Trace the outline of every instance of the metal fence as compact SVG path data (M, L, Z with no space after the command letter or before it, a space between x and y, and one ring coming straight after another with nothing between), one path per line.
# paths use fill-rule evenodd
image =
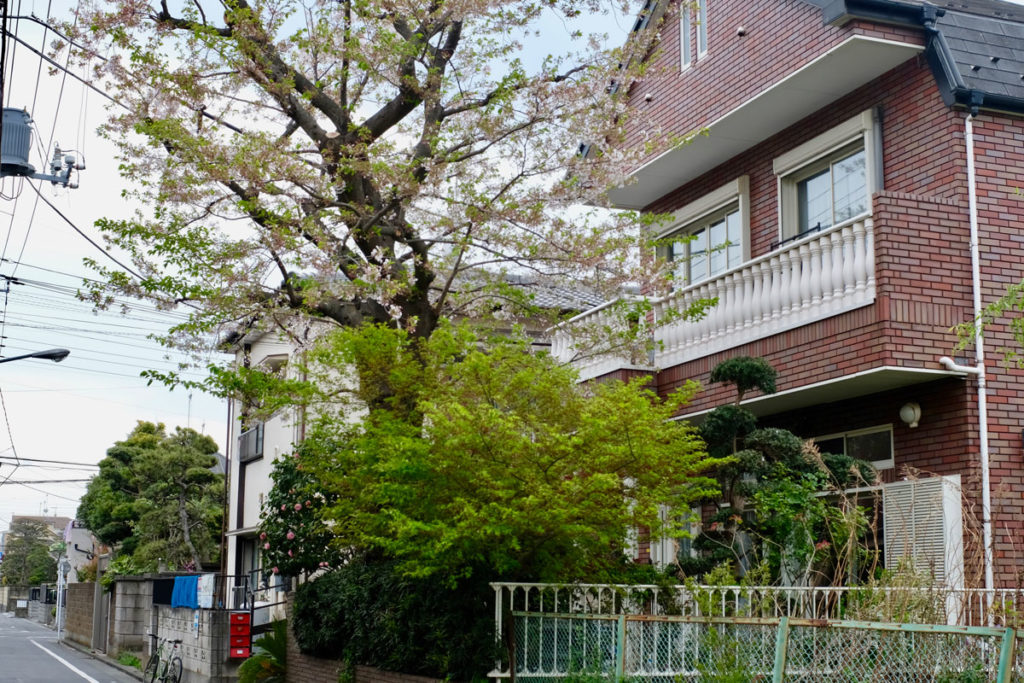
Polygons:
M1024 657L1014 651L1016 642L1024 633L1013 628L886 623L782 617L762 618L621 614L592 614L512 611L508 624L513 638L510 659L500 664L490 676L528 683L549 683L553 679L566 679L583 683L604 680L631 680L657 683L770 681L868 683L942 683L986 681L1021 683L1024 679Z
M760 618L792 617L797 618L959 625L1024 627L1024 591L1008 589L954 589L938 587L837 587L675 586L588 584L494 583L497 624L500 633L502 613L512 610L535 612L604 615L665 615Z

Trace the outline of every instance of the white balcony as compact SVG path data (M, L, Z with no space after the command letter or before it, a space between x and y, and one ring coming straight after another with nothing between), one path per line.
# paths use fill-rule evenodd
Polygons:
M870 304L875 298L874 230L871 217L863 217L802 238L713 278L679 290L652 302L654 351L651 366L666 368L818 321ZM625 326L611 304L583 313L553 330L552 353L560 360L576 364L584 380L624 367L637 367L636 358L613 352L587 354L588 346L573 329L605 330L614 334ZM701 320L691 322L679 317L695 303L703 299L718 300Z

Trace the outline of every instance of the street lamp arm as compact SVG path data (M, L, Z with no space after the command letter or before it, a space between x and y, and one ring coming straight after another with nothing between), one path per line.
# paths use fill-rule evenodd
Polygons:
M55 362L59 362L65 359L70 353L69 349L59 348L52 349L25 354L4 358L0 358L0 363L5 363L23 359L35 358L51 360Z

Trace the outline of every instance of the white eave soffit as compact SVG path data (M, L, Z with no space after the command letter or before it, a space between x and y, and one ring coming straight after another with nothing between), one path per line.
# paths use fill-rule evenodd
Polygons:
M887 72L923 51L925 46L864 36L854 35L709 125L705 135L697 135L688 143L667 151L636 170L632 175L636 181L608 192L613 205L621 208L642 209L666 194L797 122L850 92Z
M897 366L882 366L848 375L745 400L740 405L758 417L763 417L866 396L949 378L966 378L965 372L922 368L909 368ZM709 410L680 415L676 418L696 424L702 423Z

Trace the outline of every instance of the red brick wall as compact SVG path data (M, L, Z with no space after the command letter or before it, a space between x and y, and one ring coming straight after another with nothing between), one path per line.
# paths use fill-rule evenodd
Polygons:
M771 160L868 108L877 106L882 116L884 189L874 197L876 302L866 307L664 370L657 375L657 388L664 393L690 378L706 383L712 366L734 355L764 356L779 370L779 391L886 365L939 369L938 357L952 354L956 340L949 328L972 317L964 115L943 105L932 74L922 58L915 58L671 193L648 207L651 211L671 211L744 174L750 177L752 255L765 254L779 237L777 182ZM680 75L678 64L678 21L674 9L666 16L661 47L650 75L631 92L637 108L633 139L657 139L689 132L714 120L856 32L921 43L916 30L873 27L860 21L841 28L822 25L820 11L806 3L780 0L709 0L709 55ZM930 384L773 417L774 421L808 435L894 423L898 465L936 473L962 473L970 507L979 508L979 445L975 379ZM991 301L1024 277L1024 120L984 113L975 121L983 300ZM991 328L986 335L992 487L997 584L1017 586L1024 582L1024 370L1005 363L1001 347L1018 348L1004 323ZM709 386L686 412L708 409L732 398L731 390ZM907 400L918 400L925 415L919 428L911 430L898 421L898 408ZM957 354L973 365L973 348ZM735 36L739 24L748 29L747 37Z
M984 114L978 117L974 124L977 176L978 211L982 270L982 300L986 303L1002 295L1009 284L1020 282L1024 276L1024 234L1021 229L1024 213L1024 119ZM1021 440L1024 427L1024 370L1005 360L1002 348L1021 350L1004 323L989 328L985 336L985 349L988 380L991 478L993 494L994 550L997 570L1004 580L1016 586L1024 582L1024 445Z
M664 142L669 136L689 133L713 122L743 102L760 93L853 35L867 35L923 45L923 31L855 22L841 28L823 25L821 11L807 3L794 0L708 0L708 54L680 73L678 0L668 0L669 6L660 34L661 38L647 76L629 92L634 109L630 137L631 142L647 141ZM664 144L655 144L652 156L664 149ZM736 35L739 25L747 29L744 37Z

